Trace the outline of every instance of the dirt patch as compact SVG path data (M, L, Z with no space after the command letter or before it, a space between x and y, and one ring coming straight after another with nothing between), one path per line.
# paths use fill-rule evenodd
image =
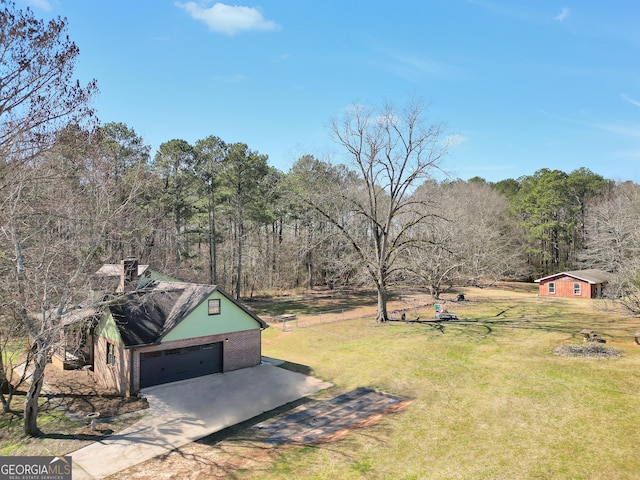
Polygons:
M377 293L370 291L360 291L356 293L341 291L334 291L321 296L317 291L315 296L310 295L295 302L286 300L266 300L254 301L251 305L272 327L286 331L323 324L362 318L375 318L377 310ZM391 319L400 319L404 312L407 320L432 319L435 312L433 307L436 302L449 311L456 311L471 304L470 300L456 301L458 291L442 295L440 299L435 300L427 293L398 288L395 292L391 293L387 305L388 314ZM278 315L271 315L274 311ZM300 305L307 306L301 309ZM299 312L294 314L290 312Z
M622 353L618 349L603 346L598 344L587 344L583 345L565 345L554 349L553 353L560 356L575 357L613 358L621 357Z
M253 419L174 450L165 455L154 458L112 476L109 480L149 479L166 479L179 478L199 480L214 479L241 478L243 471L258 471L269 466L287 451L308 445L339 441L354 429L367 427L380 421L384 416L407 408L411 400L378 392L369 389L361 388L348 393L324 400L302 399L298 405L281 407L278 414L266 419Z
M73 370L62 371L49 363L45 372L45 383L41 393L38 426L43 435L33 438L23 435L23 420L22 409L25 397L24 386L15 394L12 403L12 411L0 418L0 445L8 455L59 455L69 453L121 430L134 423L148 406L146 401L136 398L127 398L119 396L98 384L91 371ZM96 412L101 412L93 427L85 415Z
M138 411L148 408L146 400L136 397L123 397L100 385L95 378L93 372L89 370L62 370L50 364L46 368L42 397L46 399L50 405L62 411L73 419L85 418L88 413L99 413L101 419L116 417L121 415Z

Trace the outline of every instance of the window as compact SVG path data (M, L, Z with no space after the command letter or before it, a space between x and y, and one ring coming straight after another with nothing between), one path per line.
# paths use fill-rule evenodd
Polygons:
M215 315L220 314L220 299L211 299L209 300L208 301L208 314L211 315Z
M107 365L115 365L115 346L113 343L107 342L107 355L106 357Z
M555 294L555 282L549 282L548 287L548 293L551 294Z
M573 284L573 289L574 295L579 296L581 295L581 284L576 282L576 283Z

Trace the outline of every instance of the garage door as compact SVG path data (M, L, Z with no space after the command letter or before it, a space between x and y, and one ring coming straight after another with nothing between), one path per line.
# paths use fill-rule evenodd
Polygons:
M140 388L183 380L209 374L222 372L222 342L209 344L141 353L140 358Z

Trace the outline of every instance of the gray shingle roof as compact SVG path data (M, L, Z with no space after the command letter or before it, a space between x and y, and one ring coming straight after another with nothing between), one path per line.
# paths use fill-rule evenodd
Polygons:
M125 347L141 346L159 342L162 338L214 292L217 291L234 303L238 304L215 285L193 284L189 283L156 281L149 284L143 289L132 292L124 296L122 302L110 306L109 309L116 323ZM262 328L266 327L265 322L238 303L239 307L257 321Z
M540 282L545 280L564 276L568 276L594 284L607 283L611 278L611 274L605 271L598 269L584 269L586 270L566 271L551 275L535 280L535 282Z

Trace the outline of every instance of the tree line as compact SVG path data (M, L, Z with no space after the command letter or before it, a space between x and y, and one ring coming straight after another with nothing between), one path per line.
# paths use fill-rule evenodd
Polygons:
M505 279L530 280L565 270L598 268L614 272L629 268L638 245L635 183L617 183L583 168L568 173L544 168L529 176L492 183L481 178L435 181L432 176L436 164L427 164L423 178L395 179L396 183L409 182L400 196L397 185L380 183L380 170L387 171L395 162L364 155L374 166L339 164L321 160L310 154L300 157L286 173L268 164L268 156L250 149L245 143L227 143L213 135L190 144L181 138L165 141L154 155L132 128L120 123L110 123L88 131L72 124L57 132L53 146L20 169L5 172L5 180L20 196L26 212L9 207L3 215L14 214L16 225L37 214L48 221L35 224L26 234L35 244L66 245L56 256L74 258L95 246L95 251L82 274L89 275L103 263L113 263L132 255L166 273L192 282L218 284L238 299L302 288L374 285L378 282L405 283L422 287L437 297L444 289L457 285L473 285ZM68 252L71 240L78 243L76 252ZM438 159L447 152L441 145ZM58 211L73 208L73 214ZM8 263L6 273L14 275Z
M300 157L286 173L268 165L268 157L241 143L228 144L213 135L190 144L178 138L163 143L152 158L142 138L124 124L107 124L91 134L77 135L61 134L57 147L47 154L55 165L70 168L65 180L80 181L77 163L97 165L97 160L86 157L89 150L101 160L104 169L101 188L121 203L130 196L127 212L110 225L93 266L131 256L188 281L219 284L238 298L249 298L256 294L301 288L351 286L366 283L367 260L358 251L365 239L377 236L374 226L390 232L411 225L401 252L394 250L394 279L422 286L437 296L443 288L505 279L530 280L560 271L597 267L614 272L630 262L636 249L633 195L637 186L633 182L617 183L583 168L568 173L544 168L531 175L492 183L480 178L434 181L431 171L402 194L405 211L393 212L392 223L383 226L376 223L394 208L389 188L364 175L374 170L320 160L311 154ZM607 239L607 235L622 235L623 223L628 231L624 237ZM95 171L84 170L86 175L96 175ZM63 145L71 139L76 145ZM364 204L375 197L375 204ZM83 190L80 195L96 193ZM77 203L89 203L78 197Z

